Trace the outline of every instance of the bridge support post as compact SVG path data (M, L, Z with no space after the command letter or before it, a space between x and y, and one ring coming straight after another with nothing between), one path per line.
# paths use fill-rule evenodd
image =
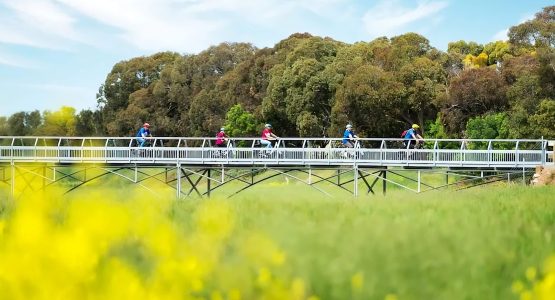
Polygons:
M384 196L386 195L387 183L387 170L383 170L385 171L382 171L382 192Z
M180 164L177 164L176 171L176 197L178 200L181 196L181 168Z
M15 175L16 169L14 164L12 161L11 168L11 195L14 200L15 198L15 193L16 177L16 173Z
M43 166L42 169L42 191L44 192L45 189L47 184L46 183L46 172L47 166Z
M221 184L224 184L225 182L225 169L222 164L221 175Z
M207 197L210 198L211 186L211 169L207 169Z
M421 191L421 172L420 169L417 173L417 178L418 176L417 183L418 183L417 188L417 192L420 193Z
M358 167L356 164L353 169L354 178L353 179L353 185L354 183L353 191L354 197L358 197Z

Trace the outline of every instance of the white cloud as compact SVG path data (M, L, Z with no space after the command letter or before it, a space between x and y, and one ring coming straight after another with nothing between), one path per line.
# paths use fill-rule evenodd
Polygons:
M493 41L507 41L508 39L508 35L509 29L505 29L496 33L493 37Z
M36 64L33 63L29 61L18 56L16 56L0 51L0 65L11 66L9 67L27 68L31 69L36 67Z
M0 5L5 7L6 11L0 14L0 42L14 44L43 48L58 49L67 49L67 41L83 43L87 40L76 30L75 25L77 21L64 10L51 0L0 0Z
M170 50L184 52L196 52L216 43L244 38L254 31L262 31L267 28L270 34L290 33L296 31L309 31L320 27L307 25L311 17L323 18L332 22L347 18L353 10L351 6L355 0L149 0L0 0L0 43L8 43L36 47L68 50L79 44L93 45L100 48L106 48L106 44L115 44L114 47L127 47L149 51Z
M239 31L241 26L254 26L268 24L281 24L286 20L290 21L290 15L297 9L308 10L308 6L314 8L319 5L309 5L315 0L305 0L299 1L289 0L285 1L273 0L260 1L256 0L237 1L233 0L127 0L115 1L109 0L55 0L84 15L101 23L117 29L121 38L135 47L145 50L160 50L164 49L183 50L195 52L204 49L209 45L228 40L234 32ZM338 3L346 0L325 0L324 4ZM326 13L321 10L311 9L315 13Z
M406 26L412 23L435 16L439 12L447 7L448 3L444 1L420 1L416 7L406 7L398 0L382 0L376 5L364 14L363 19L367 32L373 37L385 35L389 36L402 33L406 28Z

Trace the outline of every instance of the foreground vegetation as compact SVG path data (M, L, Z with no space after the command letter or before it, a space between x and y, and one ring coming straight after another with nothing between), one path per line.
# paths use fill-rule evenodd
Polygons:
M47 195L26 195L14 202L3 198L0 215L0 299L66 299L79 298L150 299L169 298L192 299L509 299L528 298L551 299L555 294L555 269L553 261L544 265L544 261L554 250L555 204L552 200L553 188L500 187L469 190L456 193L396 194L364 201L349 199L314 199L301 188L291 187L287 193L265 193L247 194L231 200L173 200L170 194L155 199L148 193L104 189L61 197L52 192Z

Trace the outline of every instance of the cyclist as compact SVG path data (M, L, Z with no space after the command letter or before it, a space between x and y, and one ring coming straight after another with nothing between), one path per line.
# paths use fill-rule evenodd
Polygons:
M144 123L142 129L141 127L137 133L136 138L139 147L144 147L147 143L147 138L152 136L149 129L150 128L150 124L148 123Z
M419 125L415 124L413 124L411 128L407 130L404 136L404 140L403 143L406 149L411 147L414 148L419 146L420 142L424 141L423 140L422 136L418 133Z
M265 124L265 128L262 133L261 138L261 144L267 148L272 148L275 143L279 137L272 132L272 125L270 124Z
M216 147L227 147L228 136L225 132L225 128L223 127L221 127L219 132L217 133L216 137L216 141L215 143Z
M354 148L356 140L357 138L358 140L358 136L354 133L353 128L351 124L347 124L346 126L346 130L344 131L342 143L344 147L350 148Z

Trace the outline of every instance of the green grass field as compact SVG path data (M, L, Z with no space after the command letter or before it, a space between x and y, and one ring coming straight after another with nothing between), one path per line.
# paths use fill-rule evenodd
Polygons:
M114 190L72 194L63 198L30 196L17 202L4 200L0 214L0 294L1 298L41 298L59 280L75 289L56 296L89 295L93 298L106 298L111 292L110 279L117 274L119 296L149 298L153 292L163 298L208 299L357 299L519 299L510 289L516 281L526 282L525 273L529 267L540 268L555 249L555 204L553 187L535 188L516 186L483 187L456 192L432 192L421 194L397 192L371 198L323 197L299 185L284 186L276 183L260 187L231 199L198 199L170 200L148 199L148 194ZM45 268L58 258L41 253L54 251L57 241L77 248L79 241L91 249L80 250L83 257L95 257L80 273L67 266ZM19 268L28 263L44 267L32 275L20 274L12 269L19 258L23 261ZM198 267L190 270L165 271L164 266L185 263L189 257L195 257ZM17 227L30 221L27 230L37 230L37 234L21 233ZM126 266L123 271L106 262L108 257ZM75 226L92 238L75 237ZM55 204L27 207L33 200ZM121 288L132 283L138 286L138 290ZM31 220L40 210L43 221ZM92 274L98 279L92 283L84 279ZM74 253L60 251L60 255L72 258ZM93 245L102 241L108 244L100 248ZM30 250L25 247L38 247L42 251ZM63 274L78 272L67 279ZM123 224L120 219L133 220ZM169 249L162 248L167 242Z

